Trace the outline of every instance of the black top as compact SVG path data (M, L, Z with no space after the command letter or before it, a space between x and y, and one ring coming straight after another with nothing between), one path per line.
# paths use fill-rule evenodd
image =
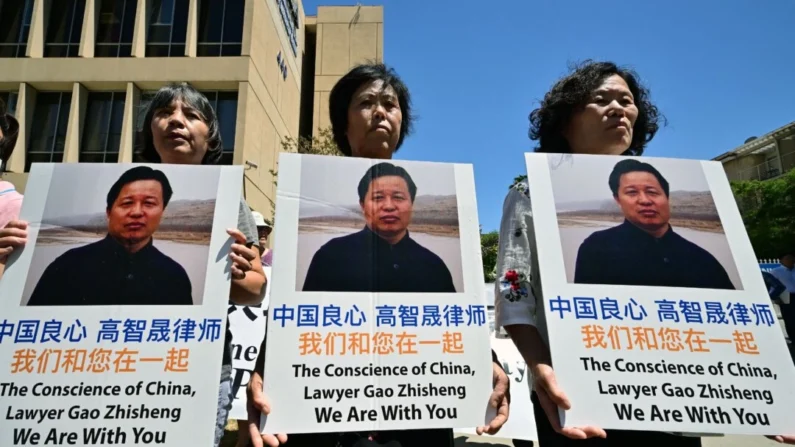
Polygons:
M452 293L456 292L450 271L440 257L413 240L408 233L396 244L392 245L367 228L359 232L330 240L316 252L310 264L302 291L351 292L381 292Z
M46 269L38 282L27 306L113 305L192 305L191 283L183 267L154 247L151 240L144 248L133 254L128 253L123 246L108 235L102 240L80 247L69 250L54 260Z
M579 249L576 263L574 283L590 284L652 286L718 289L735 289L723 266L709 252L679 235L671 228L660 238L655 238L633 224L625 220L621 225L605 230L595 232L583 241Z

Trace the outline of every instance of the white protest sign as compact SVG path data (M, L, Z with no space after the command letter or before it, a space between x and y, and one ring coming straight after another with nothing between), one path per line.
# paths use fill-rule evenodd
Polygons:
M377 160L290 154L280 155L275 248L280 255L273 268L273 283L266 350L265 391L276 411L263 419L265 431L295 433L434 428L483 425L486 419L492 372L485 301L482 292L482 270L472 167L468 165L397 161L382 164Z
M29 222L27 247L13 255L0 283L0 359L4 364L0 371L0 445L210 445L213 439L224 336L224 322L230 286L229 238L226 229L237 225L242 167L63 163L32 165L21 218Z
M267 324L267 314L270 286L271 266L263 266L268 282L263 303L259 306L239 306L230 303L228 316L230 328L232 335L232 347L233 387L236 392L232 408L229 415L229 419L244 420L248 419L246 405L247 399L246 390L251 374L254 369Z
M572 401L572 409L561 416L566 426L596 425L606 428L682 432L742 434L778 434L795 432L795 371L723 168L719 162L635 157L544 154L526 154L527 169L551 353L558 383Z

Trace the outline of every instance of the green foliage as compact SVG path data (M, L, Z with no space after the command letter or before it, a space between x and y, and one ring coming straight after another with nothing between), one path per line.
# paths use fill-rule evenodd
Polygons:
M795 250L795 170L791 170L783 176L773 180L732 182L732 188L757 258L778 258L783 252Z
M484 278L485 282L493 282L496 277L496 264L498 252L499 233L496 230L485 234L481 232L480 236L481 242L482 258Z
M509 187L509 189L515 185L522 182L527 180L527 175L519 175L514 178L513 182Z

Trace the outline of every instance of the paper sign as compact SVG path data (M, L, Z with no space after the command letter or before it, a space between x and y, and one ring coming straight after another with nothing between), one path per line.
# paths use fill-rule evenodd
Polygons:
M193 166L65 163L61 164L33 164L20 217L29 223L27 246L13 255L0 283L0 363L0 445L210 445L213 441L224 334L225 312L230 288L228 228L237 226L242 168Z
M266 419L264 430L273 433L297 433L434 428L482 425L486 419L492 377L486 305L482 291L482 269L472 166L464 165L399 161L383 162L365 159L289 154L280 154L275 251L280 255L273 267L273 282L266 351L265 392L275 409Z
M563 415L565 426L595 425L605 428L683 432L746 434L794 433L795 370L721 163L690 160L577 155L527 154L526 158L550 346L558 383L572 401L572 409Z

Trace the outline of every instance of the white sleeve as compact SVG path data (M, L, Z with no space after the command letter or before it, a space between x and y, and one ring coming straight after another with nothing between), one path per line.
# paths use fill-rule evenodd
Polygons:
M499 249L496 265L495 296L495 324L496 328L512 325L536 325L536 299L532 291L531 282L533 272L531 255L535 248L530 200L526 192L526 185L519 184L511 188L504 202L499 237Z

